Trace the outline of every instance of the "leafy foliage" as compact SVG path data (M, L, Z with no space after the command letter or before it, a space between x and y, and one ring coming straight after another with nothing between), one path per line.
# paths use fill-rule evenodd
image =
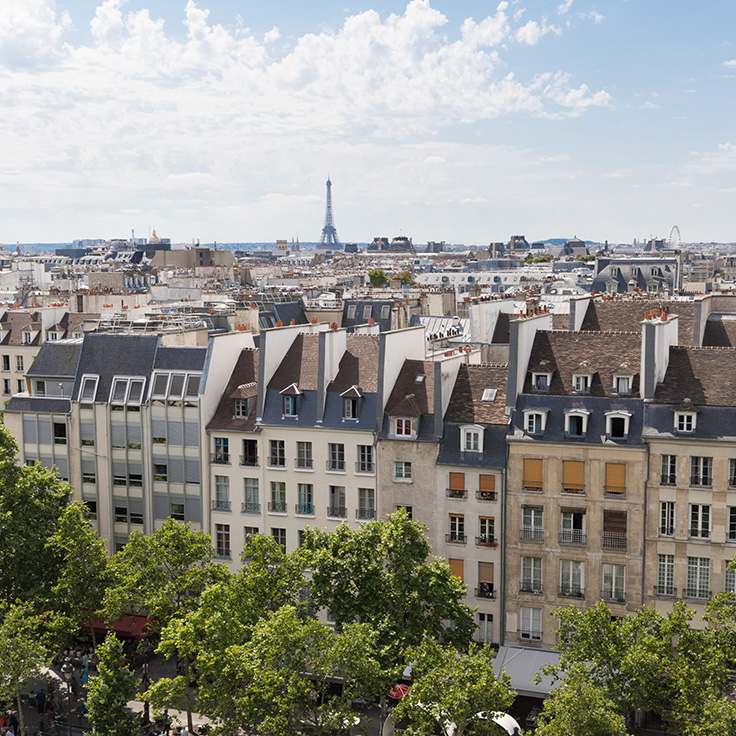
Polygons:
M388 283L388 279L385 274L383 270L379 269L372 269L368 271L368 275L370 282L373 287L381 287Z

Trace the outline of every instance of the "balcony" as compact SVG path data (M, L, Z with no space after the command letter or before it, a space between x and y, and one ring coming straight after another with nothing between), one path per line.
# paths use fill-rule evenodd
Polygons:
M285 458L281 456L270 456L268 459L268 466L272 468L285 468L286 464L285 462Z
M695 586L688 586L683 592L683 598L706 600L710 599L712 596L712 592L701 587Z
M376 510L372 508L357 508L356 511L356 519L361 520L370 520L376 518Z
M585 546L586 544L586 534L582 530L576 529L564 529L560 531L559 538L559 543L564 545Z
M301 458L295 458L295 469L304 469L313 470L313 461L311 457L307 458L307 457Z
M214 452L216 453L211 453L210 458L211 463L216 464L230 464L230 456L228 452Z
M211 509L214 511L231 511L231 503L229 500L217 499L211 501Z
M531 593L537 595L541 595L543 592L543 590L541 582L535 583L532 581L521 581L519 589L521 593Z
M259 467L258 455L241 455L239 458L239 462L240 466L249 467Z
M375 464L371 461L359 461L355 463L355 472L365 474L375 474Z
M461 489L451 489L447 488L446 493L447 497L455 499L467 499L467 490Z
M661 597L677 597L677 589L671 585L664 585L662 586L654 586L654 595Z
M542 527L531 526L527 525L522 525L520 532L520 540L542 543L544 540L544 531Z
M268 504L268 508L269 512L278 513L286 513L286 501L277 500L275 501L270 501Z
M584 484L571 484L563 484L562 491L564 493L578 495L585 495L585 488Z
M495 600L496 594L492 584L488 583L480 583L478 588L475 588L474 593L475 593L475 597L484 599Z
M559 586L558 591L558 595L561 597L584 598L584 589L582 586L571 584L564 584Z
M495 502L497 499L497 493L494 491L484 491L478 490L475 495L477 500L484 501L490 501Z
M601 590L601 598L605 601L615 603L620 603L622 604L626 602L625 595L624 591L620 590L616 590L609 588Z
M260 513L261 509L260 503L256 502L251 502L247 501L241 503L241 513L246 513L251 514L256 513Z
M295 513L299 515L305 515L312 516L315 512L313 503L296 503L295 506Z
M327 516L333 518L347 518L347 510L345 506L340 506L332 505L327 507Z
M605 532L604 530L602 538L602 548L609 550L626 551L627 547L627 536L625 533L615 532Z
M450 533L445 535L446 537L446 542L450 543L463 544L467 544L467 539L464 534L455 532Z
M345 472L345 460L326 460L326 470L336 472Z
M487 536L476 536L475 539L476 546L485 547L497 547L498 543L493 536L485 535Z

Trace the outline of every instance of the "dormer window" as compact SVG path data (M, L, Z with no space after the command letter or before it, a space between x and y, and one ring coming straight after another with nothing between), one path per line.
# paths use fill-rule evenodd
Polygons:
M358 398L344 398L343 401L343 419L357 419L358 411Z
M31 344L33 338L32 337L32 333L28 331L24 331L23 333L22 331L22 344Z
M524 412L524 425L525 431L529 434L541 434L544 432L546 425L547 411L532 410L528 410Z
M675 427L678 432L689 433L693 432L695 430L696 422L696 412L675 412Z
M248 401L247 399L233 399L233 417L243 419L247 418L249 412Z
M59 335L58 333L54 331L55 332L48 332L47 336L49 341L54 341L59 339Z
M565 413L565 432L568 437L583 437L587 430L587 424L589 412L585 410L574 410Z
M293 383L280 392L282 397L282 412L284 417L296 417L298 414L298 408L299 398L302 393L297 386L296 383Z
M98 381L99 380L98 376L84 376L82 379L81 388L79 397L80 403L93 403L95 399Z
M413 427L412 419L404 418L396 418L395 421L395 430L394 434L398 436L410 436L414 434Z
M532 389L535 391L548 391L551 380L551 373L536 373L536 372L532 374Z
M606 433L609 438L616 439L623 439L627 437L629 432L629 425L631 414L628 412L617 411L619 412L610 412L606 413Z
M296 400L296 396L291 395L283 396L283 414L286 416L297 416Z
M462 438L462 443L461 447L463 452L482 452L483 446L482 438L483 434L483 428L473 425L474 426L463 427L461 428Z
M627 395L631 393L632 381L632 377L627 375L618 375L613 377L613 389L616 394Z
M578 393L589 393L591 384L591 379L592 377L588 374L573 374L573 390Z

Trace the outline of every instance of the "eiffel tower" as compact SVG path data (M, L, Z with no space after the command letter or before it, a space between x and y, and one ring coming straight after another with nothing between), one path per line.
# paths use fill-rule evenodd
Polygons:
M331 191L331 181L328 174L326 185L327 192L326 199L325 221L317 248L327 248L340 249L341 246L333 219Z

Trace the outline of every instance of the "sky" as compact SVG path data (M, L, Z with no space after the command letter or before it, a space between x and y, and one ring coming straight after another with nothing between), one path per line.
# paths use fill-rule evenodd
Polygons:
M146 237L153 230L175 242L272 242L277 239L318 241L325 217L325 180L331 176L335 226L342 242L369 242L375 237L404 235L422 242L485 244L523 234L531 241L562 236L624 244L650 237L666 237L677 224L684 242L736 242L736 3L731 0L676 2L669 0L310 0L0 0L0 243L65 242L81 238Z

